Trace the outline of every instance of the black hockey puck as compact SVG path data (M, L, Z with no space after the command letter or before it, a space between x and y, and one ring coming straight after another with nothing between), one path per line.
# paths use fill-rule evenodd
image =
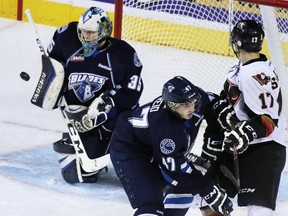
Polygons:
M23 71L20 73L20 76L23 80L28 81L29 81L30 77L29 74Z

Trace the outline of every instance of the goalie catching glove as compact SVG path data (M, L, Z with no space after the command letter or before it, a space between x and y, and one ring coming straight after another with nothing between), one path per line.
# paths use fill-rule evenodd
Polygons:
M89 107L70 105L64 109L69 119L73 122L75 127L80 133L84 133L89 131L97 127L105 122L114 112L110 111L115 107L113 99L109 96L105 101L101 98L101 94L99 97L95 99ZM75 107L79 107L76 110Z

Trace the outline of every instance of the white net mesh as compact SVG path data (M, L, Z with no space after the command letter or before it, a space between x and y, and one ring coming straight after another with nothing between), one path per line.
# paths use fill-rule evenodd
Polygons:
M169 79L176 75L182 75L189 79L195 84L200 86L207 91L212 91L219 93L222 88L225 75L232 64L237 60L234 56L233 52L229 45L229 39L230 19L232 19L232 27L239 19L254 19L263 23L259 6L255 4L234 1L232 5L228 0L124 0L122 27L122 38L130 43L135 47L144 66L143 70L144 90L142 102L146 102L161 94L162 85ZM288 61L288 9L280 8L275 8L279 32L275 32L275 36L280 38L287 65ZM269 56L268 50L267 41L265 40L262 52ZM229 13L229 8L233 8L233 14ZM151 88L154 92L151 96ZM145 94L149 91L149 95Z
M278 34L276 33L275 37L279 37L284 55L286 66L288 65L288 8L275 8L276 18L278 26Z

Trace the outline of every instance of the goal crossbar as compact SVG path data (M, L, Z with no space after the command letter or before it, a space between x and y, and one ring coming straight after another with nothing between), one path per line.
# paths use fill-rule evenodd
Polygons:
M288 1L286 0L237 0L235 1L248 2L258 4L266 5L270 6L279 7L288 8Z

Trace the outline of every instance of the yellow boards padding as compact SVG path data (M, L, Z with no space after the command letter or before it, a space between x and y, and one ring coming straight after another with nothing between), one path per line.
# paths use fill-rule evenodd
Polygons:
M30 8L35 22L36 23L52 26L59 27L71 21L77 21L85 9L83 8L78 7L66 4L64 4L42 0L25 0L23 6L23 11L24 11L28 8ZM27 16L26 18L25 13L23 13L23 20L27 22Z
M72 21L78 21L81 15L87 8L83 6L77 6L72 4L66 3L61 3L45 0L23 0L22 16L22 20L27 22L28 20L25 14L25 9L30 9L32 13L34 20L36 24L41 24L50 26L59 27L68 23ZM18 4L19 0L0 0L0 17L12 19L17 19ZM114 20L114 13L108 12L109 16L112 21Z
M0 0L0 17L11 19L17 19L17 12L18 0Z

